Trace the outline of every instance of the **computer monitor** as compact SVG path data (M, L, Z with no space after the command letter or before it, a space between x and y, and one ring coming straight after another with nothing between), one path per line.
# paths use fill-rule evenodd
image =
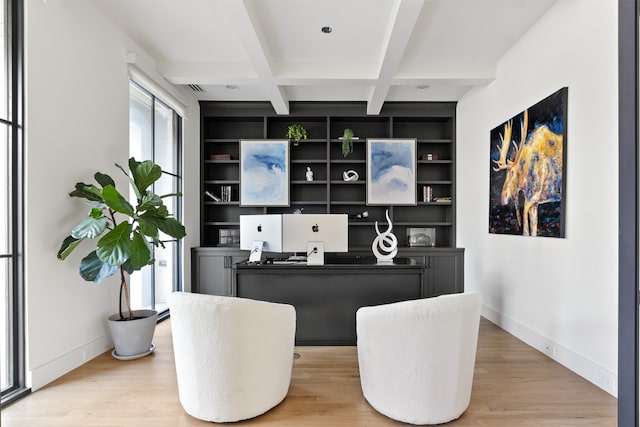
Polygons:
M322 242L324 247L324 252L348 252L348 214L284 214L282 217L283 235L282 246L283 252L294 252L307 254L308 246L308 242Z
M262 251L275 252L282 252L283 247L282 215L278 214L265 214L263 215L240 215L240 249L247 250L253 250L253 241L262 241Z

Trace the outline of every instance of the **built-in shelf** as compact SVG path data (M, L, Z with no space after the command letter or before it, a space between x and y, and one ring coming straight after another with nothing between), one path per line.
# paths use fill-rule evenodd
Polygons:
M437 246L452 247L455 242L455 103L386 103L378 116L366 114L366 104L362 102L291 102L289 116L276 115L268 102L219 102L201 101L201 194L201 245L210 247L221 246L219 237L222 230L239 228L239 214L290 213L300 209L305 213L346 213L352 218L367 210L369 217L363 219L350 219L349 248L370 248L375 232L374 225L377 220L382 228L386 224L385 211L389 209L394 231L402 245L408 228L436 228ZM240 139L285 139L286 129L292 124L301 124L307 131L309 139L301 141L298 146L290 145L290 202L288 207L246 207L239 204L240 178ZM417 202L415 206L367 206L366 187L366 138L416 138ZM353 150L346 159L342 154L340 138L346 128L352 129L359 139L353 141ZM219 198L223 186L231 189L231 201L215 202L203 194L206 190ZM423 189L426 185L431 187L434 200L440 197L451 197L449 202L423 201ZM359 176L359 181L343 181L343 172L355 170ZM305 181L305 173L308 166L314 173L314 181ZM231 159L211 159L211 155L228 155ZM422 160L428 154L433 155L436 160Z

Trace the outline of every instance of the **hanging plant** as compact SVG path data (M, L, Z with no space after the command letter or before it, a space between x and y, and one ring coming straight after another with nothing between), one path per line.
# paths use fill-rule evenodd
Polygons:
M294 142L294 146L298 146L300 141L307 139L307 133L306 129L302 126L297 124L289 125L286 135L286 137Z
M348 128L346 128L343 133L342 140L342 153L345 158L353 151L353 135L354 135L352 130Z

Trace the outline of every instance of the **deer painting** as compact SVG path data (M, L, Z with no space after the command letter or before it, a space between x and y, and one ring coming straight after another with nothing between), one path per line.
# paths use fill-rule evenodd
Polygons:
M513 119L506 122L498 136L498 142L496 146L496 154L500 157L492 159L492 167L495 177L504 175L504 179L499 196L496 195L497 202L507 209L512 203L515 208L516 221L522 235L539 236L539 205L555 202L562 202L563 190L563 150L564 140L562 132L557 133L550 128L551 123L537 122L529 132L529 110L525 110L520 121L519 141L515 141L513 137ZM505 171L498 176L499 171ZM522 215L519 211L522 206Z

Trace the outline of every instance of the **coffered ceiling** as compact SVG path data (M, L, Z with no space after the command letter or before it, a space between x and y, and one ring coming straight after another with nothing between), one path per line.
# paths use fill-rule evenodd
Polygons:
M456 101L473 86L490 84L496 74L496 63L544 14L558 0L155 0L93 0L97 7L157 61L157 71L170 82L182 87L198 100L269 100L278 114L289 114L289 101L366 101L368 114L377 114L385 101ZM322 27L330 27L330 32L323 32Z

